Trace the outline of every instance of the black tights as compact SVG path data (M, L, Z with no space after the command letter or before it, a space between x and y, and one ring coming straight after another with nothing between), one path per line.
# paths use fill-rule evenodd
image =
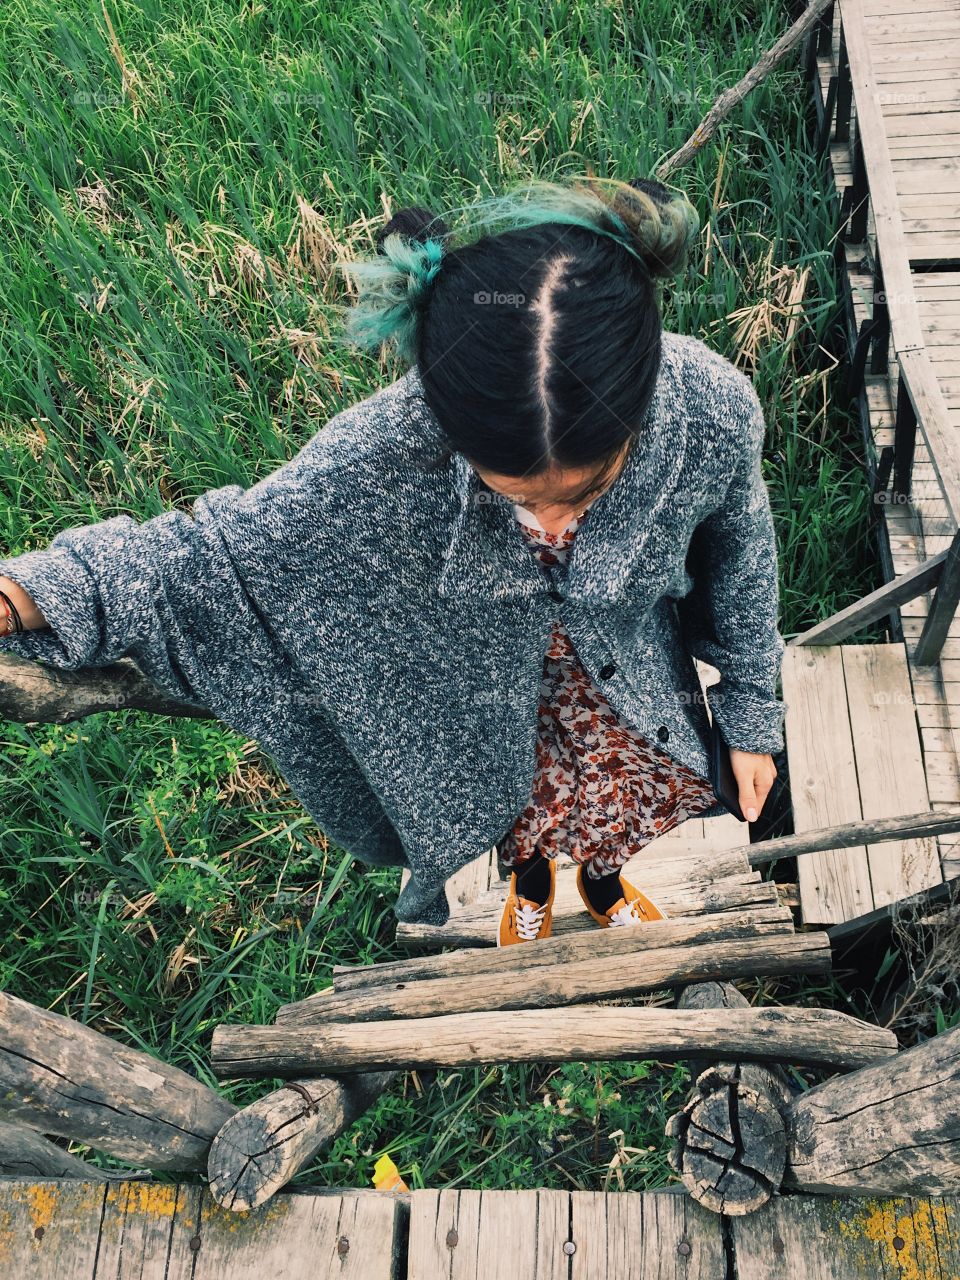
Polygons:
M522 896L538 904L545 902L549 891L549 870L548 859L538 852L517 867L517 889ZM603 913L623 895L618 871L599 878L592 877L584 871L582 881L592 906Z

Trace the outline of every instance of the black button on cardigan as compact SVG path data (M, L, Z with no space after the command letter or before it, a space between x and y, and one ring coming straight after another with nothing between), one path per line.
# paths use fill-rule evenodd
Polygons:
M556 602L563 602L565 599L564 595L559 591L555 589L551 589L548 593L550 599Z
M657 737L662 742L666 742L669 737L669 729L665 726L660 726L657 731Z
M600 668L599 673L600 678L605 679L605 680L610 678L615 674L616 668L613 664L606 664Z

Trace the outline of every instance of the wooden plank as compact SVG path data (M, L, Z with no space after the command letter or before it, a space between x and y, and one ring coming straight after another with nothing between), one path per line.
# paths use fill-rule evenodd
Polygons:
M922 811L929 803L905 645L899 644L840 646L863 818L881 818ZM935 841L929 838L899 842L891 841L866 846L873 902L877 908L940 882L941 876Z
M903 115L890 117L885 123L884 133L888 140L916 135L925 136L936 130L941 136L948 135L952 137L960 132L960 111L937 113L936 117L917 115ZM873 180L873 171L871 171L871 183Z
M797 832L862 819L854 752L840 649L836 646L786 646L781 669L784 700L786 704L785 731L790 772L794 825ZM859 846L844 850L810 854L798 860L798 877L802 917L805 923L838 923L869 911L874 907L866 848Z
M94 1276L98 1254L100 1223L107 1187L101 1182L59 1178L36 1181L27 1179L0 1179L0 1260L4 1276L17 1277L28 1273L33 1280L63 1280L70 1277Z
M688 1280L722 1280L729 1274L724 1246L722 1220L687 1197L660 1192L608 1194L576 1191L571 1193L571 1235L577 1247L569 1275L576 1280Z
M894 347L898 350L921 346L919 328L916 321L908 260L905 251L896 187L886 148L887 133L879 104L868 42L864 33L863 0L842 0L841 9L857 114L857 127L869 176L871 201L883 266ZM896 117L892 122L910 117Z
M485 1280L489 1276L529 1276L533 1280L565 1280L569 1273L569 1258L562 1247L569 1237L569 1193L561 1190L524 1189L513 1191L502 1190L455 1189L447 1190L417 1190L411 1193L406 1275L409 1280Z
M239 1215L220 1207L204 1187L197 1219L175 1217L171 1252L195 1258L192 1271L185 1268L181 1274L191 1280L264 1280L264 1276L283 1276L284 1280L391 1280L398 1275L396 1262L400 1253L401 1205L396 1195L373 1191L314 1191L309 1194L280 1193L265 1205ZM200 1239L195 1256L190 1241Z
M333 989L338 993L365 990L389 982L430 980L456 974L494 982L505 972L530 971L545 964L588 957L609 957L614 965L622 954L728 938L742 938L780 932L793 933L792 915L778 905L741 912L719 913L677 920L663 919L648 922L643 928L627 931L615 928L542 939L534 946L468 948L365 965L333 966ZM326 998L325 992L306 997L303 1003ZM278 1019L291 1006L287 1005L278 1010Z
M960 56L960 39L939 40L935 45L923 46L912 41L898 46L888 44L873 51L872 60L874 66L914 63L921 74L927 69Z
M28 1273L39 1280L63 1280L74 1277L152 1280L256 1280L276 1276L289 1280L391 1280L399 1275L401 1200L395 1195L373 1191L313 1191L309 1194L283 1193L261 1208L240 1214L221 1210L205 1187L124 1181L105 1189L102 1184L55 1179L39 1182L0 1179L0 1252L4 1277Z
M926 115L934 128L936 114L945 110L957 110L960 105L960 91L954 81L931 80L921 90L915 82L903 82L887 83L877 92L885 118L891 115Z
M957 34L957 27L955 23L946 24L933 21L929 22L929 29L926 33L916 24L905 24L901 26L898 21L887 24L878 24L867 30L866 35L870 45L880 52L891 47L906 48L918 44L926 50L931 44L955 38Z
M662 1192L601 1192L531 1189L514 1191L455 1189L411 1191L407 1267L407 1280L488 1280L502 1276L525 1280L675 1280L724 1280L728 1273L721 1220L685 1196Z
M916 0L915 4L909 0L864 0L864 17L869 22L884 15L902 15L913 16L919 14L940 14L953 13L960 14L960 2L956 0Z
M902 379L914 409L931 457L935 462L942 483L944 500L953 529L957 528L958 512L957 498L960 493L960 455L957 451L957 437L951 421L945 398L944 384L935 373L925 350L901 351L899 358Z
M926 166L919 160L916 165L901 167L896 174L896 190L905 196L912 195L925 197L936 194L952 196L960 190L960 172L953 168L940 169Z
M197 1227L201 1188L175 1184L122 1182L108 1190L104 1203L95 1278L135 1276L144 1280L167 1280L167 1276L184 1277L192 1275L194 1258L189 1242L193 1238L199 1238L202 1252L205 1243Z
M738 1280L851 1280L855 1277L869 1277L873 1280L945 1280L960 1273L960 1202L956 1197L879 1199L855 1197L776 1196L754 1214L729 1220Z

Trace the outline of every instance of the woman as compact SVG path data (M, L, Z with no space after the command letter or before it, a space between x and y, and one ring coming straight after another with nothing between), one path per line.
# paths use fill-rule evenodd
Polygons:
M411 366L399 379L337 414L289 462L247 490L231 484L199 496L190 515L174 510L139 524L126 515L58 533L47 548L0 561L0 650L72 669L131 657L158 686L258 740L324 832L363 861L411 868L394 910L398 919L442 925L448 918L445 879L494 844L512 876L498 941L511 944L549 936L556 852L565 848L576 861L583 906L602 928L652 919L658 908L618 872L626 856L688 816L725 812L706 782L708 721L694 656L721 671L709 704L729 746L742 809L750 820L759 814L776 774L770 753L783 747L776 553L769 502L759 469L765 425L757 395L745 375L697 339L662 332L655 281L678 270L699 224L690 204L655 183L589 180L527 185L474 205L460 234L422 208L402 210L379 232L376 257L340 265L359 280L360 296L347 318L349 339L366 347L392 341Z

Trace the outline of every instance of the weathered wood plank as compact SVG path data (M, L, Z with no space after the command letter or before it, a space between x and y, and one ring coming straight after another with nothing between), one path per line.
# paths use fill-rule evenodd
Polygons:
M705 1052L724 1060L775 1061L851 1069L897 1052L895 1035L833 1010L774 1008L723 1011L683 1011L623 1006L579 1005L567 1009L561 1019L551 1009L455 1014L434 1017L289 1028L221 1023L213 1032L210 1063L222 1079L276 1075L285 1078L314 1074L401 1069L423 1066L464 1066L490 1062L623 1060L657 1057L673 1060L701 1056Z
M843 660L839 646L787 647L782 662L783 695L788 708L784 726L790 764L791 798L796 831L853 822L862 817L856 765L844 679ZM873 903L866 849L859 845L840 852L818 852L799 860L798 875L803 920L812 924L837 923L872 910Z
M737 1280L850 1280L861 1277L880 1280L944 1280L960 1273L958 1250L960 1207L955 1199L893 1199L802 1196L777 1196L755 1213L730 1221Z
M720 1221L687 1197L666 1193L555 1191L551 1190L491 1191L449 1189L411 1192L407 1280L488 1280L502 1276L528 1280L654 1280L724 1280L728 1273Z
M12 1278L27 1274L34 1280L66 1280L73 1277L94 1277L100 1237L100 1224L107 1187L104 1182L67 1179L0 1179L0 1272Z
M0 1261L4 1277L27 1274L40 1280L70 1280L74 1277L152 1280L259 1280L274 1276L292 1280L394 1280L399 1274L403 1197L383 1192L318 1190L282 1194L269 1204L244 1214L222 1210L205 1187L124 1181L113 1186L70 1180L25 1181L0 1179Z
M893 817L906 812L920 812L929 802L909 669L904 644L844 646L840 647L859 788L861 812L865 818ZM935 841L926 838L899 842L889 841L866 847L873 904L878 908L942 881Z
M751 881L743 874L710 883L670 887L656 891L656 900L669 917L693 916L758 907L777 905L777 890L775 884L755 878ZM398 944L417 950L432 947L482 947L495 945L499 919L498 901L502 906L503 892L495 898L481 899L441 926L424 925L399 922L395 935ZM597 926L580 903L579 911L572 908L558 910L554 915L553 932L557 937L587 932L596 937Z

